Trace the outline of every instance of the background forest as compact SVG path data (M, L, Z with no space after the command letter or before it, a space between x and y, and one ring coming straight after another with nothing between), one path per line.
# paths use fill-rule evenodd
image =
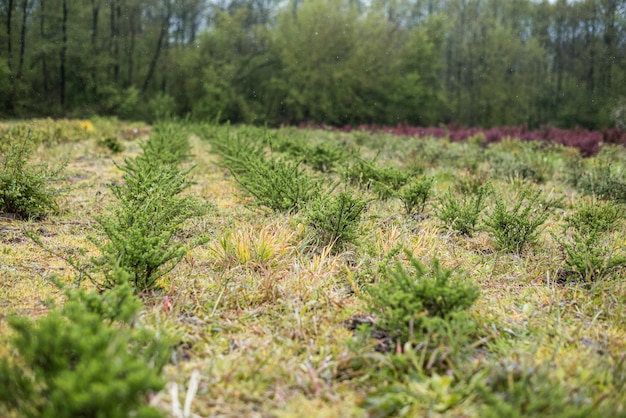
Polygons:
M336 125L370 123L430 126L453 123L472 126L519 125L599 128L613 125L626 97L626 0L545 1L509 0L239 0L0 0L0 115L7 117L112 115L149 120L165 115L189 115L195 119L280 125L311 121Z

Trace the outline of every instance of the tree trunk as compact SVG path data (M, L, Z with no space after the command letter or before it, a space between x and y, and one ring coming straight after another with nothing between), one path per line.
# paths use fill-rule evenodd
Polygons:
M42 75L43 89L46 96L49 90L48 77L48 71L47 66L46 55L44 51L42 54ZM40 35L42 40L45 39L45 0L40 0Z
M151 60L148 71L141 90L141 96L145 95L149 84L154 74L159 57L163 48L163 44L169 27L169 23L171 16L171 4L168 0L166 7L166 13L164 17L162 22L155 52Z
M8 0L7 21L7 62L10 73L12 74L13 67L12 52L12 18L13 4L13 0Z
M66 105L66 71L67 49L67 21L68 15L67 0L63 0L62 5L62 42L60 56L60 99L62 110L65 111Z
M17 75L17 79L21 79L23 67L25 51L26 39L26 28L27 18L28 4L28 0L23 0L22 7L22 21L20 37L20 52L18 70Z

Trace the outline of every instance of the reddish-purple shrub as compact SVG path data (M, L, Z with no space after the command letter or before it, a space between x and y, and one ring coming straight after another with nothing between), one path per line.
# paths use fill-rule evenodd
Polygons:
M535 130L529 129L528 125L496 127L485 129L474 127L463 127L451 124L446 127L420 127L401 124L394 126L369 125L363 124L355 127L348 125L338 128L312 122L308 122L299 124L299 128L324 129L332 129L343 132L364 131L374 133L386 133L398 136L446 138L453 142L462 141L482 133L487 143L498 142L505 138L511 138L526 141L546 141L560 144L571 147L578 148L584 155L591 155L598 152L602 143L615 144L626 146L626 131L616 128L593 131L581 128L571 129L563 129L550 126L544 126Z

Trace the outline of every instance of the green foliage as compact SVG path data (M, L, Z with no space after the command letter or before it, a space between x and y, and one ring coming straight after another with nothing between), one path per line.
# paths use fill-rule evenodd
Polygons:
M62 308L56 308L34 323L22 317L11 318L9 322L15 333L12 339L13 352L10 359L0 359L0 407L3 403L7 411L13 411L24 417L70 418L79 416L100 417L158 417L163 415L160 411L145 404L146 396L161 389L165 385L159 375L169 356L169 345L163 337L133 324L141 303L134 297L125 272L119 270L114 273L118 286L101 294L81 290L65 292L68 299Z
M0 164L0 210L18 215L23 218L31 218L38 219L58 210L57 198L62 193L62 189L52 187L51 184L60 180L60 174L66 165L53 169L44 164L34 165L28 161L33 152L33 144L28 135L21 138L6 136L0 139L4 141L10 141L8 151L1 156Z
M302 167L300 163L276 157L266 157L262 145L249 139L239 136L231 137L227 131L224 135L219 135L211 141L215 150L221 157L221 164L230 171L240 187L255 198L255 205L264 206L274 211L292 213L297 212L321 190L319 182L310 177Z
M453 314L467 310L479 296L478 288L474 285L469 283L457 275L451 270L442 269L438 261L434 260L429 271L416 259L411 254L407 252L413 271L408 271L399 264L386 270L384 279L366 289L367 294L366 298L370 311L378 316L377 326L387 331L396 340L402 343L407 342L419 342L424 334L428 335L433 327L437 328L443 324L440 320L446 321L452 318Z
M311 206L307 213L308 222L317 233L321 242L326 245L331 244L340 247L347 243L351 243L355 241L358 236L358 228L361 217L367 206L366 201L358 196L354 196L348 192L342 192L335 196L329 196L323 193L318 198L313 201Z
M586 194L595 196L600 199L609 200L622 203L626 203L626 173L621 169L621 165L616 165L606 157L599 156L586 160L584 160L579 157L568 160L567 165L567 179L570 184L578 190Z
M100 230L107 239L91 238L92 242L100 249L102 255L92 261L104 272L105 278L101 285L108 287L115 285L112 274L119 267L131 274L131 281L135 291L140 292L153 288L159 278L171 270L182 259L189 249L206 241L207 237L201 237L187 245L176 240L176 236L181 230L185 222L192 218L202 216L208 213L208 206L191 196L181 195L191 184L187 179L188 171L183 171L174 163L186 155L186 148L179 145L177 141L165 142L162 136L156 135L157 145L151 146L151 138L144 147L145 152L134 159L126 159L126 165L119 168L124 172L123 183L110 186L111 190L117 201L110 214L97 219ZM162 153L156 153L163 145L172 143L173 150L164 149Z
M381 200L385 200L394 196L403 186L407 184L411 176L411 173L391 166L378 166L373 162L358 158L344 172L344 177L353 184L357 184L363 187L370 188Z
M486 184L476 188L475 191L468 194L464 194L460 197L455 196L451 190L439 198L439 204L435 215L443 222L446 227L463 235L472 236L476 230L476 227L487 204L486 200L491 193L491 187Z
M123 152L125 148L118 138L114 137L107 137L98 141L98 145L109 150L113 153L115 154Z
M626 254L621 236L616 230L618 224L622 222L624 215L624 207L610 202L586 202L579 205L573 214L566 217L566 225L564 229L564 239L555 238L560 242L566 256L566 268L575 273L586 282L596 281L619 268L626 265Z
M539 229L548 218L550 208L541 198L541 191L537 190L535 193L531 193L528 189L524 189L520 195L517 202L511 209L507 209L507 205L502 198L496 199L494 208L490 216L485 222L488 231L495 240L497 248L506 252L521 254L526 247L535 244L540 233Z
M514 141L509 139L499 143L491 144L487 152L488 159L496 176L508 180L520 179L530 180L536 183L543 183L550 179L554 171L551 150L541 143L535 142L528 142Z
M548 366L529 367L522 364L513 363L498 365L489 375L485 384L479 384L477 388L485 403L479 415L490 418L505 417L562 417L575 418L612 416L609 412L590 402L587 394L568 388L566 382L552 377Z
M156 124L149 140L142 145L143 154L138 158L143 158L153 162L158 162L164 164L171 164L175 165L180 164L190 157L190 152L191 148L188 138L188 132L184 129L182 124L178 123L161 121Z
M409 183L401 188L397 193L397 197L402 201L405 210L408 215L419 214L424 212L427 203L432 194L434 178L430 177L421 177L413 180Z

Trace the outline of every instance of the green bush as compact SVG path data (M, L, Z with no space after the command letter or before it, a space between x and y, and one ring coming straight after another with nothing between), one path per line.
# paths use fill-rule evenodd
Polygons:
M565 417L574 418L599 417L613 416L611 412L592 402L583 388L569 388L565 382L551 377L550 366L544 365L532 367L512 362L508 364L501 364L495 367L487 377L486 382L477 386L477 391L484 403L479 416L488 418L511 417L551 417L556 418Z
M64 190L52 187L53 183L60 181L60 173L65 168L65 164L53 170L44 164L35 165L27 162L34 150L33 145L28 135L21 138L7 137L0 138L4 141L8 141L8 151L1 156L0 169L0 210L25 218L39 219L58 210L57 199Z
M405 210L408 215L419 214L424 212L427 203L432 194L434 178L430 177L421 177L414 180L401 188L397 193L397 197L402 201Z
M115 276L118 286L101 294L81 290L65 292L68 299L62 308L56 308L34 323L25 318L11 318L9 322L14 331L11 357L0 359L0 412L15 413L24 417L62 418L85 417L157 417L165 415L146 404L146 397L151 393L161 390L164 385L159 373L169 357L169 345L162 337L132 324L141 305L133 295L124 272L117 271Z
M532 194L528 189L524 189L519 197L518 201L511 209L507 209L507 204L500 198L496 200L494 209L491 215L485 222L487 229L495 240L498 249L507 252L521 254L526 247L535 244L540 233L539 229L548 218L550 208L541 197L541 191L539 190Z
M208 206L191 196L180 196L190 185L186 178L187 172L181 171L178 167L138 157L126 160L126 165L120 168L124 171L123 183L112 185L111 190L117 201L110 214L97 219L99 229L107 239L90 238L103 254L93 260L94 264L104 272L105 280L101 285L108 287L114 285L111 274L119 267L131 273L131 281L135 290L139 292L153 288L159 278L171 270L184 256L190 248L206 241L204 236L187 245L175 239L185 221L195 217L204 216L208 211Z
M555 238L561 245L566 255L566 268L570 271L575 273L586 282L596 281L626 264L626 255L623 244L619 244L617 226L622 222L624 215L624 210L622 206L609 202L584 202L577 207L572 215L565 217L566 225L564 229L564 235L563 239Z
M446 321L451 319L455 313L467 310L479 296L478 288L461 278L452 271L442 269L438 261L434 260L429 271L407 251L413 271L409 271L399 264L392 268L388 268L384 273L384 279L366 289L366 300L370 311L378 316L377 326L390 333L393 339L402 343L409 342L421 342L423 334L429 334L433 328L439 328L442 324L441 320Z
M148 141L142 145L143 154L139 158L144 158L154 162L158 161L164 164L180 164L190 157L190 152L191 148L188 138L188 133L181 124L167 121L157 122Z
M107 137L98 141L98 145L109 150L110 151L115 154L123 152L125 148L118 138L114 137Z
M382 200L388 199L394 196L409 180L411 176L410 172L389 166L378 167L373 161L361 159L356 159L346 170L343 174L345 179L362 187L369 188Z
M340 247L347 243L353 243L356 239L359 231L357 231L361 217L366 208L366 201L359 197L351 195L349 192L343 192L335 196L330 196L323 194L313 202L307 214L308 222L317 233L321 242L325 245L330 244Z
M599 156L585 160L579 157L571 158L567 161L566 167L567 171L566 178L568 183L581 192L605 200L610 200L621 203L626 203L626 173L621 169L621 165L615 165L607 156Z
M436 215L443 223L446 227L463 235L472 236L475 232L482 213L487 205L487 198L491 193L491 187L488 185L482 185L475 190L475 192L468 194L464 194L460 197L455 196L451 190L439 198L439 204L436 211Z

